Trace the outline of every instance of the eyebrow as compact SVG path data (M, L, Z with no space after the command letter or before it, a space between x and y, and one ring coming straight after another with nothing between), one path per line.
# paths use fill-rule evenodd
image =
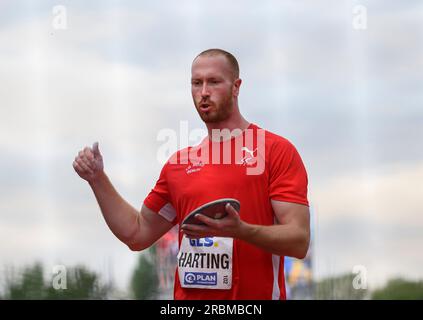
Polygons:
M218 76L210 76L212 77L207 77L206 80L223 80L223 78ZM202 81L202 78L193 77L192 76L191 81L195 81L199 80Z

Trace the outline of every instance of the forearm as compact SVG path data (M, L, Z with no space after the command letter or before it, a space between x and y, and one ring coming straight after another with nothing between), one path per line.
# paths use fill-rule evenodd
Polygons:
M123 242L127 244L131 241L138 228L138 222L139 214L135 208L125 201L115 189L105 173L103 173L94 181L88 182L94 193L101 210L103 216L112 233Z
M240 239L263 249L273 254L281 256L290 256L302 259L304 258L307 252L309 244L309 235L307 231L294 225L278 225L266 226L250 224L243 222L238 237Z

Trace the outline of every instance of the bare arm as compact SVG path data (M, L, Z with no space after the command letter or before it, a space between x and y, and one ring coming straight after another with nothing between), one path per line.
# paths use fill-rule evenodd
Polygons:
M272 204L278 224L270 226L266 226L249 224L241 220L235 209L231 206L227 206L228 215L224 218L220 220L215 220L199 214L198 219L203 221L208 226L183 225L182 228L187 236L195 238L209 236L215 236L232 237L237 238L259 247L273 254L284 256L291 256L302 259L306 256L309 244L310 233L309 210L307 206L298 204L271 200Z
M271 226L265 226L245 224L241 233L240 238L252 244L256 245L269 252L282 256L291 256L301 259L305 257L309 246L310 232L309 209L307 206L298 204L271 200L272 204L278 224Z
M79 176L88 182L94 193L104 218L110 229L116 237L127 245L132 250L142 250L149 247L171 228L173 225L161 216L144 206L142 208L140 212L123 199L113 186L104 171L103 159L98 149L98 144L94 144L92 149L87 147L84 150L80 151L73 164L75 170Z

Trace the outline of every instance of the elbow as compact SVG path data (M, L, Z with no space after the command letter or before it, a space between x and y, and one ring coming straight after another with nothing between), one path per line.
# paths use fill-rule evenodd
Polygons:
M307 255L309 247L310 240L310 236L309 233L305 233L301 238L295 254L294 257L298 259L304 259Z
M125 237L120 237L119 240L125 244L131 251L141 251L147 248L148 248L148 246L134 236L129 236Z
M136 237L132 237L127 239L125 240L127 241L123 241L128 247L131 251L136 251L138 252L147 249L153 245L154 241L151 239Z
M123 243L127 245L128 248L132 251L138 251L136 252L142 251L150 247L152 243L147 243L146 239L143 239L145 238L139 236L140 232L136 229L133 233L128 235L124 238L120 238L120 239Z
M301 260L305 258L307 256L308 248L306 250L302 249L304 250L299 250L295 255L294 257Z
M131 251L137 252L142 251L150 247L150 246L151 245L138 242L132 242L128 243L128 241L126 244Z
M127 244L128 248L132 251L137 252L141 251L145 249L144 247L138 244Z

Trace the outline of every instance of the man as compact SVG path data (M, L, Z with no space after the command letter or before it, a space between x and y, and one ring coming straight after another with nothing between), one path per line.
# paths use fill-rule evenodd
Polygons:
M114 188L104 172L102 158L97 143L80 151L73 164L74 168L80 177L88 181L95 195L105 219L112 232L132 250L142 250L148 248L176 224L180 224L187 215L201 205L220 198L235 198L242 204L239 213L230 204L225 207L228 215L217 220L201 215L196 216L204 225L185 224L180 225L178 266L175 278L174 299L286 299L283 268L284 256L291 256L302 259L306 256L309 244L309 213L307 195L307 174L298 152L290 142L245 120L239 110L238 97L241 84L238 62L232 54L219 49L209 49L199 54L192 63L191 92L196 109L208 130L208 136L197 146L181 150L171 157L165 165L155 186L146 198L140 212L125 201ZM222 161L228 148L233 151Z

